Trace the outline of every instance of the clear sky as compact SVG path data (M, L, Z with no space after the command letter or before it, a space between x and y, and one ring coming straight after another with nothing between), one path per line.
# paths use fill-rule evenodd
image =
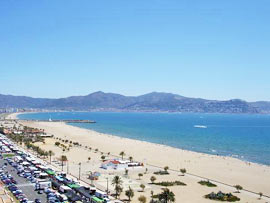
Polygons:
M260 100L270 100L270 0L262 0L156 0L48 0L44 1L30 0L1 0L0 8L0 93L9 94L56 98L74 95L85 95L98 90L119 93L126 95L138 95L154 91L169 92L180 94L184 96L214 99L222 99L241 98L249 101Z

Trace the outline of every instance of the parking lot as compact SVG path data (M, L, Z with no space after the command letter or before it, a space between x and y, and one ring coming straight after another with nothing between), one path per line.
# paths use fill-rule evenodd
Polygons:
M94 185L90 186L80 182L75 178L53 168L52 166L48 165L30 153L22 149L18 149L16 145L7 138L0 134L0 179L20 203L66 203L70 202L79 203L109 203L116 202L111 200L107 193L98 189Z
M47 199L45 194L38 194L36 190L35 192L35 184L30 182L30 181L25 178L21 177L17 175L17 171L12 166L8 164L8 162L1 158L0 161L0 167L4 166L5 163L7 163L5 170L5 172L6 172L12 176L16 181L17 183L17 187L25 194L26 198L30 201L34 201L37 199L38 199L43 203L47 202Z

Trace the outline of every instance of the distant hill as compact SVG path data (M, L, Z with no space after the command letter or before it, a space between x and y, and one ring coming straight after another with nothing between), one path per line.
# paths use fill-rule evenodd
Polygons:
M260 101L256 102L253 102L249 104L254 107L260 111L260 113L268 113L266 114L270 113L270 102L266 101Z
M168 93L153 92L151 93L139 96L124 96L119 94L109 93L105 93L100 91L84 96L74 96L65 98L55 99L34 98L30 97L20 96L4 95L0 94L0 108L23 108L30 109L28 108L55 110L77 110L91 111L95 110L104 111L146 111L181 112L191 112L214 113L270 113L270 102L253 102L249 103L245 101L237 99L229 100L225 101L209 100L197 98L190 98L174 94Z

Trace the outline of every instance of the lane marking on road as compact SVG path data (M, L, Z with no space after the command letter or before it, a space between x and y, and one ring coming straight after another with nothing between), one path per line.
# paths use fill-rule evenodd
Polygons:
M25 183L27 184L23 184L15 185L18 187L22 187L35 186L35 184L33 183Z

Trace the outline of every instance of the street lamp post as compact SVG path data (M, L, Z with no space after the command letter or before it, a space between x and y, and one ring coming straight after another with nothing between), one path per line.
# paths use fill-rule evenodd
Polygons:
M69 174L69 162L67 160L67 174Z
M63 172L64 160L63 162L63 157L61 157L62 161L61 159L61 164L62 170Z
M81 171L81 161L79 164L79 179L80 181Z
M107 181L107 190L106 191L108 196L108 191L109 193L108 188L108 177L106 177Z

